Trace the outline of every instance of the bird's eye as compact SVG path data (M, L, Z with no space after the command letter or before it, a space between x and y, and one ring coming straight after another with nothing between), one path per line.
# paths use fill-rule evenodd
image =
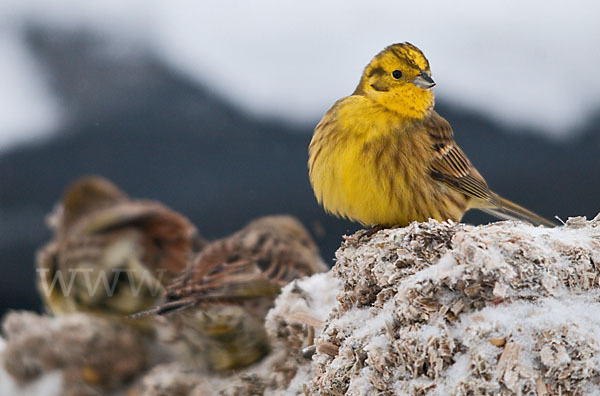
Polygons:
M392 73L393 78L398 79L400 79L402 76L402 72L399 70L394 70Z

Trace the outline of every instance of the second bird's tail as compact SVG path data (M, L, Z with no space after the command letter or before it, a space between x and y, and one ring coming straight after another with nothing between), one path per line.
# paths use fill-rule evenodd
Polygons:
M542 225L548 227L555 227L557 224L534 213L526 209L519 205L499 196L498 194L492 193L495 202L495 206L479 208L483 211L498 218L508 220L520 220L528 222L536 226Z

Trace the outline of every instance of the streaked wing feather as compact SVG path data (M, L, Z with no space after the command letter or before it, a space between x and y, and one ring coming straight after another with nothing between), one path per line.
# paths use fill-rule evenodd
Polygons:
M280 292L282 286L300 277L314 273L321 268L310 260L315 260L316 255L306 253L311 250L310 242L302 243L303 239L310 238L298 221L283 216L260 218L250 223L243 229L229 237L211 243L194 259L190 267L183 271L167 288L167 302L192 299L198 304L215 302L226 303L239 303L249 298L274 297Z
M277 294L282 284L275 278L270 276L258 266L258 260L256 256L249 255L245 256L239 247L235 245L237 241L231 238L212 243L197 257L193 265L171 283L167 290L168 299L177 299L192 296L199 300L232 299L246 297L258 297Z
M468 196L486 201L492 201L493 197L489 190L487 184L483 178L472 165L469 160L454 140L452 128L446 120L434 112L424 125L429 135L433 141L434 151L434 156L431 165L431 176L435 179Z

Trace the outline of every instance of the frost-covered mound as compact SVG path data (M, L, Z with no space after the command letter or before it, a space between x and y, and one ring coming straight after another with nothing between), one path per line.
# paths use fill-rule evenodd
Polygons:
M0 345L0 393L24 395L34 385L47 390L33 394L88 394L81 390L99 391L103 394L144 396L181 395L203 396L366 395L448 396L461 395L600 395L600 216L590 222L578 217L555 229L537 228L519 223L505 222L482 226L430 222L412 224L405 228L383 230L371 237L363 230L347 238L337 253L337 263L329 273L315 275L284 287L265 323L273 349L265 359L247 368L228 373L208 372L185 366L182 360L152 360L158 346L141 339L129 330L86 316L54 318L23 313L10 314L3 322L6 345ZM4 380L10 377L21 392L9 391Z
M478 227L434 222L413 224L405 228L384 230L369 238L363 230L348 238L337 253L338 261L330 273L317 275L286 287L268 316L266 326L273 343L273 354L259 364L224 378L194 374L177 380L171 365L159 368L145 379L145 394L164 395L175 385L190 381L193 385L191 395L438 395L600 395L600 292L597 266L600 262L600 219L596 220L572 219L565 226L554 229L537 228L519 223L507 222Z
M327 321L323 334L316 341L318 348L313 363L313 378L307 390L308 394L341 395L600 395L600 290L599 286L600 246L600 216L588 223L582 218L571 219L565 226L553 229L537 228L518 223L506 222L477 227L459 224L415 223L405 228L381 231L368 240L361 231L349 238L337 253L338 261L332 271L342 283L343 292L338 297L340 305Z

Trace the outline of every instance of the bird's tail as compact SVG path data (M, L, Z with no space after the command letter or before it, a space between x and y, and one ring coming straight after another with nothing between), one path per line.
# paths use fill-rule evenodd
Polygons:
M492 193L493 197L494 206L479 208L483 211L498 218L508 220L520 220L528 222L536 226L542 225L548 227L555 227L557 224L534 213L524 208L519 205L499 196L498 194Z

